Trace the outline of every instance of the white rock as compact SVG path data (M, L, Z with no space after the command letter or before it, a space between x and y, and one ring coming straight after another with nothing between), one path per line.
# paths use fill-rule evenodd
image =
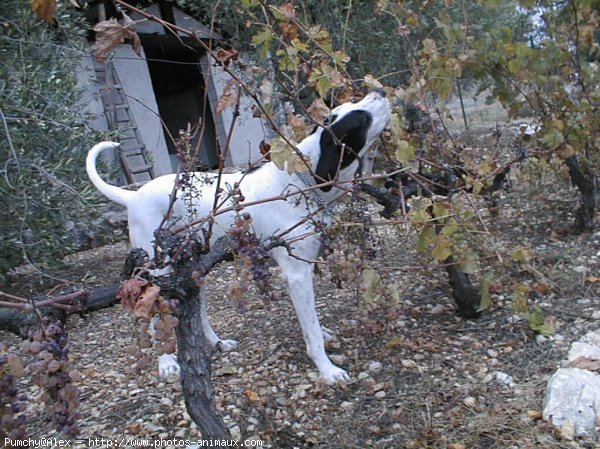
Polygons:
M416 368L417 366L416 362L414 360L408 359L403 359L402 358L401 363L404 368Z
M470 396L464 398L463 403L466 406L470 408L474 408L476 404L476 400L474 397Z
M329 356L331 360L334 364L340 365L344 364L346 360L346 356L342 354L330 354L330 356Z
M373 361L375 362L371 362L368 366L368 371L372 373L377 373L382 371L383 367L382 363L377 361Z
M233 440L241 440L241 438L242 436L240 427L236 425L229 429L230 431L231 436Z
M511 387L515 385L515 383L513 377L508 374L507 374L503 372L497 371L493 373L497 382L503 385L511 386Z
M572 361L580 357L586 357L592 359L600 360L600 347L593 344L585 343L579 341L572 344L567 357L568 362Z
M537 335L536 336L536 342L539 344L541 344L547 341L549 339L543 335L539 334Z
M364 372L360 372L357 377L358 377L358 380L363 380L368 378L371 376L368 373L363 371Z
M499 353L499 351L493 349L489 349L488 351L487 349L487 353L490 357L494 358L498 357Z
M343 401L340 405L341 408L345 410L351 410L353 407L354 409L354 404L351 402L347 401Z
M560 427L569 420L574 424L576 437L594 436L596 420L600 420L600 375L578 368L559 368L549 381L543 409L543 418L547 420L551 419L555 426Z
M437 305L433 307L430 311L430 313L435 314L439 314L444 312L445 311L445 307L441 304L437 304Z
M596 331L592 331L594 332L590 332L584 336L580 339L581 342L586 343L600 347L600 332Z

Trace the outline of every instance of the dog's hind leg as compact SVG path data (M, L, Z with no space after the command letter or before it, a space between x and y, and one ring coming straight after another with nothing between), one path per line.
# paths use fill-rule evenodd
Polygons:
M332 363L325 351L323 331L320 326L318 316L316 311L312 275L313 265L289 256L286 252L274 250L272 255L281 267L282 273L288 285L288 290L301 326L309 357L313 360L322 378L329 384L333 384L341 380L348 381L349 377L345 371Z

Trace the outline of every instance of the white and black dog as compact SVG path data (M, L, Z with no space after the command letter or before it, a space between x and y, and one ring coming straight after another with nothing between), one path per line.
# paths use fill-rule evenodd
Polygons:
M378 88L356 103L345 103L332 110L324 126L319 126L296 147L305 156L311 169L303 173L289 173L270 162L249 173L224 174L220 185L239 183L245 202L253 202L295 191L306 190L308 186L330 181L341 182L326 185L305 195L297 195L286 200L271 201L247 207L245 211L251 213L253 230L260 239L294 228L285 237L290 238L305 236L294 241L291 256L287 249L280 247L271 250L270 254L280 267L301 326L308 353L326 382L332 384L340 380L348 380L347 373L332 363L325 352L324 338L316 311L313 284L313 261L317 259L320 242L310 222L302 219L323 205L335 200L348 187L347 182L352 179L359 166L359 161L373 142L380 136L390 118L391 108L383 90ZM176 175L164 175L149 182L135 192L107 184L101 179L96 168L96 160L99 153L119 145L111 142L103 142L96 145L89 151L86 162L87 173L95 187L109 199L127 207L130 240L132 247L144 248L152 258L154 234L168 210ZM216 183L207 183L200 186L201 195L194 206L196 217L210 214L213 207ZM203 311L203 325L205 333L211 344L225 350L231 350L238 343L231 340L220 340L210 325L204 306ZM212 238L217 239L232 226L234 213L216 215ZM159 371L162 376L177 373L179 369L174 355L168 354L159 358ZM178 199L174 205L173 216L186 217L188 206ZM324 212L323 222L329 223L328 212ZM207 302L202 298L203 305Z

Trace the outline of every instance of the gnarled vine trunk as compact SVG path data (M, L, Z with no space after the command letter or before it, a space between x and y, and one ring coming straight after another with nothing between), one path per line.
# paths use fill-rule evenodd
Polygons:
M570 177L574 185L579 189L582 199L582 203L575 213L575 219L573 229L575 233L591 232L593 230L596 194L595 189L594 182L585 176L580 169L578 159L576 155L572 155L564 160L569 170Z

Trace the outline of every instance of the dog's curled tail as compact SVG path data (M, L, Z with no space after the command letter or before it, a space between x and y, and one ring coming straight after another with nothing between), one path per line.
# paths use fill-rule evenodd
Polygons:
M135 192L123 189L119 187L108 184L100 177L96 168L96 160L98 155L104 150L116 148L120 144L113 142L105 141L97 144L89 150L86 160L86 168L88 176L96 188L109 199L124 206L127 206L135 194Z

